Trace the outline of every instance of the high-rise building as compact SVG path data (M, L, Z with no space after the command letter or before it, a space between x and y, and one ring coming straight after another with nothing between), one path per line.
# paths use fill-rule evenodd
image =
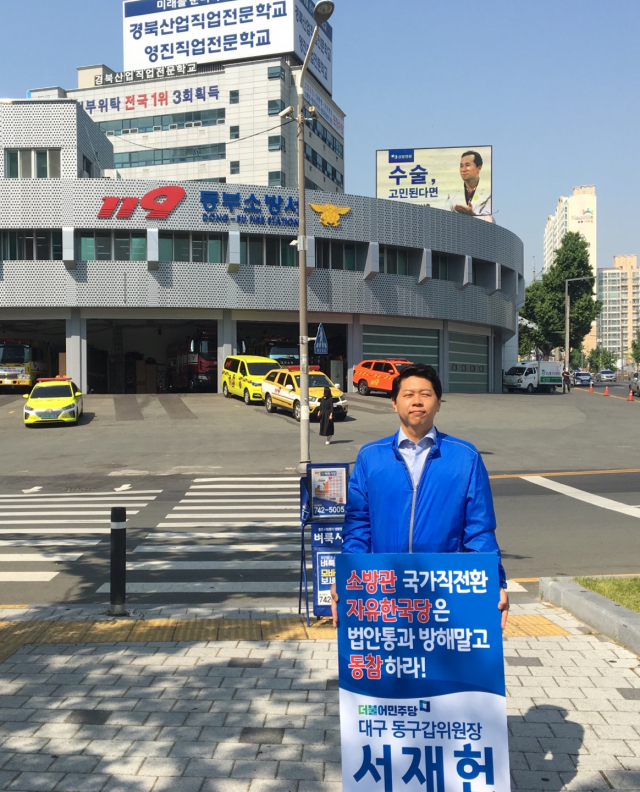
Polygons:
M596 201L595 185L574 187L573 195L566 197L560 197L555 214L548 216L544 234L544 244L543 273L553 265L555 252L561 245L562 239L567 232L579 232L589 244L589 259L594 276L597 270Z
M600 268L597 273L597 296L604 306L597 320L597 346L616 353L621 360L630 347L640 326L640 273L636 255L616 255L612 268Z

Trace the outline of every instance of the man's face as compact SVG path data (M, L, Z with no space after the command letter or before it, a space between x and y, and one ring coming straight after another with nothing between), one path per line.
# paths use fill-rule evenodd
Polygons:
M401 384L397 399L392 404L403 425L410 427L415 431L424 435L431 429L435 416L440 410L441 400L437 398L434 388L430 381L424 378L414 376L404 380Z
M470 181L473 182L478 181L482 166L476 166L474 157L471 155L462 156L460 163L460 173L462 180L466 183Z

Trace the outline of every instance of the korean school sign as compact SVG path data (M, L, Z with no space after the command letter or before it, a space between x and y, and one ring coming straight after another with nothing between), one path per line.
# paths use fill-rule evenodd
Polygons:
M510 790L506 710L497 559L493 554L352 554L336 556L339 617L338 640L343 782L343 792L482 792Z
M458 207L472 206L474 215L489 218L492 214L492 146L469 146L452 148L378 150L376 156L377 198L427 205L437 208L464 213Z

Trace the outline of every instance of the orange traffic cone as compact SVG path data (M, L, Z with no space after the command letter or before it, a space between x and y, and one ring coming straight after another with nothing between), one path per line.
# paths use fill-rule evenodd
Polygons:
M633 392L631 389L629 390L628 401L633 401Z
M609 396L609 390L608 386L605 386L604 396Z
M593 382L590 382L589 392L592 393L593 393Z

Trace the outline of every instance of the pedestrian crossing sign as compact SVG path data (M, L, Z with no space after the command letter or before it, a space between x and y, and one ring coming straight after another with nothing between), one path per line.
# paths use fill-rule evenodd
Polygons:
M315 340L314 349L314 355L328 355L329 352L328 347L328 342L327 337L322 324L319 324L318 329Z

